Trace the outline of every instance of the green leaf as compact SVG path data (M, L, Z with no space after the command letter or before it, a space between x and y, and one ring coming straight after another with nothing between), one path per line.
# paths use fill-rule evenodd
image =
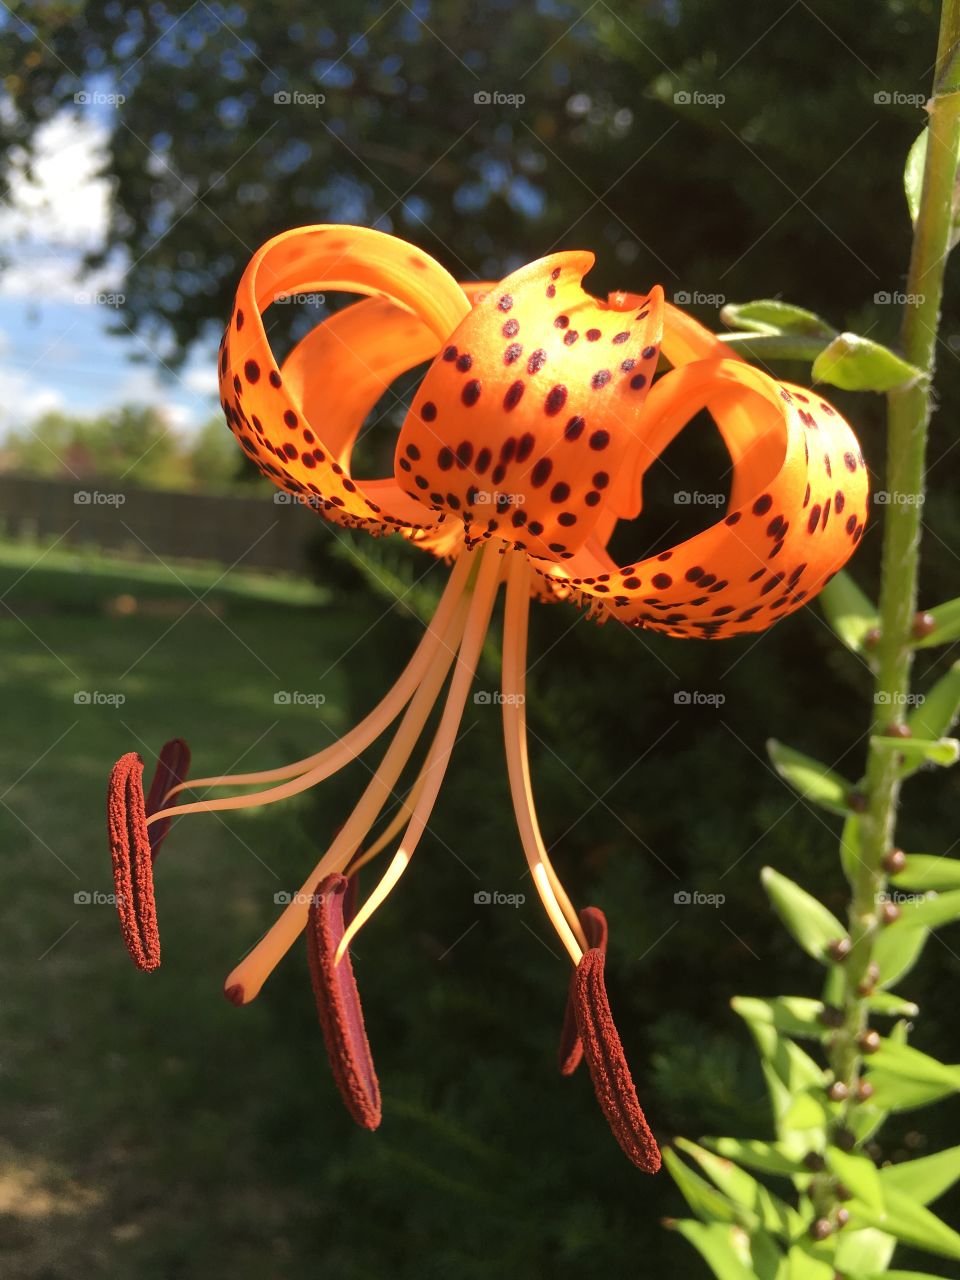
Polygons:
M849 1280L941 1280L939 1276L934 1276L929 1273L922 1273L911 1271L894 1270L896 1271L873 1272L868 1274L858 1273L845 1273Z
M838 332L819 316L803 308L777 300L757 300L741 304L726 304L720 311L721 320L732 329L745 329L767 334L782 333L831 338Z
M664 1162L689 1207L706 1223L736 1223L748 1230L756 1229L759 1225L758 1217L748 1210L735 1204L726 1196L688 1167L671 1148L666 1148L663 1155Z
M850 813L849 797L854 788L844 779L821 763L771 738L767 744L767 749L776 772L805 798L830 811L845 816Z
M814 897L794 882L768 866L761 871L761 879L773 907L787 929L802 948L810 955L824 963L830 962L829 944L846 936L846 930L827 908Z
M960 660L951 666L947 672L936 681L906 720L914 738L925 739L941 739L947 734L960 712Z
M851 1280L853 1268L867 1267L882 1272L891 1260L897 1244L895 1237L871 1227L852 1229L848 1226L837 1238L834 1266L841 1274Z
M883 392L924 378L922 371L909 363L888 348L852 333L845 332L838 335L814 361L812 371L815 381L827 383L845 390L862 390Z
M904 917L910 926L920 925L933 930L960 919L960 888L945 893L937 894L932 891L909 902L903 902L902 897L898 899L902 911L910 913Z
M861 838L861 825L859 817L855 814L851 814L846 818L841 835L840 853L841 863L844 874L851 885L855 884L860 864Z
M821 591L819 597L822 608L829 624L845 646L852 651L859 653L863 651L867 634L879 628L879 617L876 607L855 582L846 570L839 570Z
M913 1047L884 1037L878 1050L870 1056L869 1062L872 1070L887 1072L900 1078L941 1085L946 1093L960 1090L960 1065L945 1064Z
M902 760L901 775L907 776L928 763L950 768L960 758L960 740L953 738L941 738L937 740L910 738L903 739L878 735L873 735L870 740L871 746L897 754Z
M929 930L918 925L914 925L905 917L893 924L884 927L878 936L874 948L874 960L880 971L879 985L884 988L890 986L914 967L929 936Z
M867 1007L872 1012L881 1016L903 1016L912 1018L919 1014L919 1007L914 1003L887 991L876 991L866 998Z
M757 1215L763 1228L773 1235L788 1240L802 1234L806 1225L796 1210L772 1193L752 1176L735 1163L683 1138L677 1138L675 1145L696 1161L719 1190L735 1203Z
M960 1178L960 1145L931 1155L885 1167L878 1171L883 1188L891 1188L909 1195L920 1204L927 1205L946 1193Z
M768 1142L730 1138L704 1138L701 1143L719 1155L753 1169L775 1176L796 1177L808 1175L809 1171L803 1161L790 1156L782 1145Z
M778 1280L834 1280L835 1270L833 1265L812 1256L804 1249L798 1246L793 1246L787 1254L787 1267L782 1277L778 1275Z
M894 1236L902 1242L931 1253L960 1260L960 1235L909 1195L891 1187L884 1189L885 1211L880 1212L858 1200L852 1200L848 1205L852 1222L876 1227Z
M905 194L911 219L915 225L919 211L927 146L927 129L924 128L912 145L908 153L903 176Z
M832 1174L861 1200L875 1210L882 1211L884 1207L883 1192L877 1168L871 1160L865 1156L845 1152L835 1147L829 1147L825 1154L826 1163Z
M911 219L915 225L919 209L927 147L928 131L925 127L910 148L904 170L904 188ZM953 197L953 212L950 248L954 247L960 239L960 225L958 225L958 197L955 189Z
M805 997L779 997L767 999L748 997L736 997L730 1002L733 1009L748 1022L761 1024L765 1023L776 1028L780 1033L793 1036L820 1039L828 1030L820 1020L824 1007L823 1002Z
M741 1260L740 1251L741 1242L738 1237L743 1234L740 1228L715 1223L708 1225L692 1220L667 1221L667 1226L685 1238L700 1254L718 1280L755 1280L755 1271L750 1264Z
M821 1088L808 1088L792 1095L782 1120L782 1128L786 1131L807 1131L813 1129L820 1130L829 1123L831 1116Z
M893 877L894 883L899 887L924 891L931 890L939 892L960 888L960 859L956 859L930 855L908 854L905 868Z
M929 610L930 615L934 620L934 629L926 635L913 641L913 648L926 648L952 642L960 637L960 597Z

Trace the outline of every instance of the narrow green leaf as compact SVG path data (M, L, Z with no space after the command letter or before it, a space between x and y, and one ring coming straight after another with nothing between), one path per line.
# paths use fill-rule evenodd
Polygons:
M953 664L932 686L909 716L907 722L914 738L938 740L946 735L960 713L960 661Z
M840 854L842 868L846 878L851 885L855 884L860 866L861 838L861 825L859 817L852 813L846 818L841 835Z
M794 882L769 867L764 867L761 873L762 882L774 909L789 932L806 952L823 963L829 962L829 944L846 935L846 931L833 914L818 900Z
M831 1117L821 1089L807 1089L793 1095L782 1121L783 1130L805 1131L824 1128L829 1122Z
M757 1215L763 1229L775 1236L788 1240L802 1233L806 1225L796 1210L771 1192L751 1175L735 1163L683 1138L677 1138L675 1145L699 1164L701 1168L722 1193L736 1204Z
M931 892L918 896L909 902L904 901L904 896L899 894L896 900L904 912L909 912L909 925L920 925L933 930L960 919L960 888L939 894Z
M845 1272L848 1280L941 1280L943 1278L929 1274L912 1271L895 1270L891 1271L873 1272L866 1274L859 1272L855 1273Z
M751 1265L742 1261L739 1252L734 1243L738 1233L742 1234L739 1228L716 1223L708 1225L692 1220L674 1220L665 1224L685 1238L700 1254L718 1280L755 1280L755 1273Z
M777 300L757 300L746 303L725 305L720 312L721 319L729 328L752 330L761 333L784 333L831 338L838 332L819 316L803 308Z
M879 617L876 607L855 582L847 570L839 570L820 592L819 599L828 622L843 644L852 651L859 653L863 651L867 635L872 631L879 628Z
M730 1002L735 1011L748 1022L765 1023L776 1028L780 1033L793 1036L820 1039L826 1034L827 1029L819 1019L825 1005L820 1001L803 997L779 997L767 999L748 997L736 997Z
M877 938L874 949L874 960L880 971L880 986L886 988L911 971L917 961L929 936L929 930L910 923L906 918L884 928Z
M774 767L780 776L805 798L830 811L845 816L850 812L849 797L854 788L843 778L818 761L771 738L766 745Z
M913 1197L920 1204L927 1205L936 1200L960 1180L960 1145L924 1157L884 1167L878 1172L884 1188L891 1188Z
M736 1223L748 1230L756 1229L759 1225L759 1220L755 1214L736 1204L687 1166L672 1149L666 1148L663 1154L664 1162L689 1207L706 1223Z
M947 1065L911 1046L885 1038L881 1040L879 1049L869 1057L872 1068L889 1072L904 1078L943 1084L948 1092L960 1090L960 1065Z
M925 127L910 148L904 170L904 188L911 219L915 225L918 215L927 147L928 131ZM960 225L958 225L958 194L955 189L953 197L953 215L950 242L951 249L960 241Z
M931 890L939 892L960 888L960 859L956 859L930 855L908 854L905 869L892 878L898 887L923 891Z
M865 1000L869 1010L877 1015L884 1016L906 1017L911 1018L919 1015L919 1007L914 1003L887 991L876 991Z
M895 1237L872 1227L852 1229L848 1226L836 1239L836 1248L834 1263L836 1271L851 1280L855 1268L867 1268L872 1272L882 1272L889 1264L897 1244Z
M870 1159L862 1155L845 1152L835 1147L829 1147L825 1154L826 1163L832 1174L861 1200L875 1210L883 1212L884 1206L883 1191L877 1168Z
M853 333L846 332L838 335L813 362L812 371L815 381L827 383L845 390L860 390L882 392L923 379L923 372L886 347Z
M874 1226L893 1235L902 1242L944 1257L960 1259L960 1235L940 1219L905 1193L891 1187L884 1190L886 1210L880 1213L857 1199L848 1203L852 1222Z
M913 642L913 648L929 648L952 642L960 637L960 598L955 598L928 611L935 624L933 630Z
M787 1268L781 1280L834 1280L835 1270L833 1265L810 1255L806 1250L798 1246L793 1246L787 1254Z
M954 738L926 739L902 739L875 735L870 738L871 746L895 753L902 758L901 775L907 776L927 764L933 764L943 767L950 767L960 759L960 740Z
M704 1138L701 1143L716 1153L741 1165L772 1175L790 1177L806 1176L809 1172L803 1161L790 1156L782 1144L759 1141L730 1138Z
M919 210L927 146L927 129L924 128L911 146L906 160L903 177L905 194L911 220L915 224Z

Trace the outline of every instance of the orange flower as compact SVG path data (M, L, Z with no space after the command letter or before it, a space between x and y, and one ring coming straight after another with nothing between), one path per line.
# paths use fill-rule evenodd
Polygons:
M494 284L461 286L431 258L402 240L362 227L320 226L291 231L266 243L246 269L220 353L221 402L232 430L265 475L340 525L401 535L454 566L436 611L398 683L357 726L326 750L276 770L182 781L187 761L181 744L168 744L148 805L144 805L137 757L122 758L111 791L111 840L128 945L142 968L159 964L149 836L178 815L268 804L310 788L355 758L400 719L378 771L294 899L226 981L226 993L237 1005L251 1001L298 935L307 930L314 990L335 1077L353 1117L371 1129L380 1121L379 1091L348 953L351 940L397 883L420 842L445 773L500 586L506 581L502 698L507 767L521 842L541 901L574 967L560 1052L565 1075L586 1057L598 1098L617 1139L635 1164L652 1173L660 1164L610 1013L603 976L607 924L596 907L576 912L549 859L534 808L526 746L525 683L529 599L568 599L589 607L591 615L684 637L720 637L761 630L805 603L845 563L863 533L868 479L857 441L845 420L817 395L777 381L733 355L714 335L664 300L661 289L595 299L580 284L594 258L584 251L553 254ZM715 525L651 559L619 566L606 549L618 522L639 516L645 471L702 408L712 414L730 455L733 477L727 513ZM351 469L352 449L365 418L395 377L432 358L399 435L393 476L362 481ZM316 289L369 295L319 324L278 367L266 336L262 315L277 298ZM449 675L445 706L417 778L387 831L365 849L369 833L414 752ZM357 870L400 837L380 884L352 914ZM172 803L187 786L257 788L224 798Z

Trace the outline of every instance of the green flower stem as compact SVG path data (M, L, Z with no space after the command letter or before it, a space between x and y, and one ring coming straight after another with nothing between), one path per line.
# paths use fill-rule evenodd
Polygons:
M916 495L913 501L890 502L884 509L882 575L879 605L880 621L872 732L880 736L904 724L911 686L912 630L915 616L928 430L932 405L930 380L934 371L943 277L950 244L960 131L960 0L943 0L933 96L929 105L928 144L919 210L915 227L906 293L921 300L904 308L901 330L902 354L926 376L889 393L886 486L890 493ZM852 891L849 915L851 952L844 965L844 1024L834 1040L829 1059L835 1078L846 1083L852 1094L838 1122L842 1126L855 1102L852 1097L862 1062L858 1041L867 1026L867 1009L860 988L867 979L877 934L883 923L878 898L887 885L882 859L894 845L899 788L896 752L874 746L869 753L864 791L866 808L861 819L860 859Z

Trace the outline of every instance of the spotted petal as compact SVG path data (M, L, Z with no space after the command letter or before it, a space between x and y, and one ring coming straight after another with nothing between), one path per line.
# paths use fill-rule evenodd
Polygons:
M464 318L426 374L401 431L396 457L397 476L407 493L435 512L455 514L464 521L468 541L497 535L550 560L570 558L596 527L611 479L642 450L641 410L656 365L662 326L662 290L657 286L641 300L623 295L624 309L586 294L580 282L594 262L592 253L574 252L549 256L508 276Z

